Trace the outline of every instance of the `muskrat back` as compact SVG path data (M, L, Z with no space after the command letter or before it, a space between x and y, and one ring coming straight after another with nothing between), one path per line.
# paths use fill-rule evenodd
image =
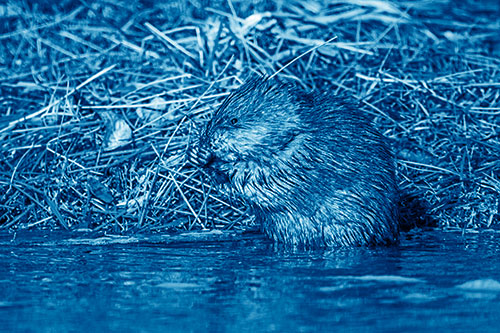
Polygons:
M202 131L196 148L191 151L191 161L205 169L215 183L242 200L251 210L267 235L275 241L295 246L316 247L347 245L386 244L398 240L398 193L396 184L394 158L385 139L374 127L369 119L346 97L304 92L294 85L280 82L276 79L253 78L239 88L225 100Z

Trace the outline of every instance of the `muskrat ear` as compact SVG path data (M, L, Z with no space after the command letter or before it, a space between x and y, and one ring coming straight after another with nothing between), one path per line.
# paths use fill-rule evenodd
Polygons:
M248 84L252 82L254 83L261 82L265 81L268 76L267 75L252 71L244 80L245 84Z

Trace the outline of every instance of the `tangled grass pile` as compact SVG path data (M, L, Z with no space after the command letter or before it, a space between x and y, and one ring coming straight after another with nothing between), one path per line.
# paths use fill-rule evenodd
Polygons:
M49 5L41 1L7 1L0 9L0 229L37 227L126 231L244 227L252 222L243 209L213 188L200 171L186 163L185 153L196 132L221 101L252 72L272 74L295 58L336 35L335 41L306 54L278 74L284 80L293 81L307 89L320 89L334 95L344 89L359 100L362 110L372 115L377 127L392 141L397 157L401 190L426 203L430 216L442 226L465 228L498 228L500 221L500 8L497 1L482 2L441 0L397 1L257 1L137 1L102 0L90 2L68 0Z

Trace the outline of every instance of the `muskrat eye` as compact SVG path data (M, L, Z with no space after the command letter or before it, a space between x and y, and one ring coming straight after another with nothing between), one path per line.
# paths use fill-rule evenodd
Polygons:
M232 118L230 121L232 125L235 125L238 121L238 119L236 118Z

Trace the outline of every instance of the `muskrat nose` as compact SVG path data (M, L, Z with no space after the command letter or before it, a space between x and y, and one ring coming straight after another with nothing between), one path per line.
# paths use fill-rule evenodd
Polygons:
M205 167L209 165L214 159L215 158L214 154L204 147L200 146L194 146L189 149L187 153L188 159L193 165L201 167Z

